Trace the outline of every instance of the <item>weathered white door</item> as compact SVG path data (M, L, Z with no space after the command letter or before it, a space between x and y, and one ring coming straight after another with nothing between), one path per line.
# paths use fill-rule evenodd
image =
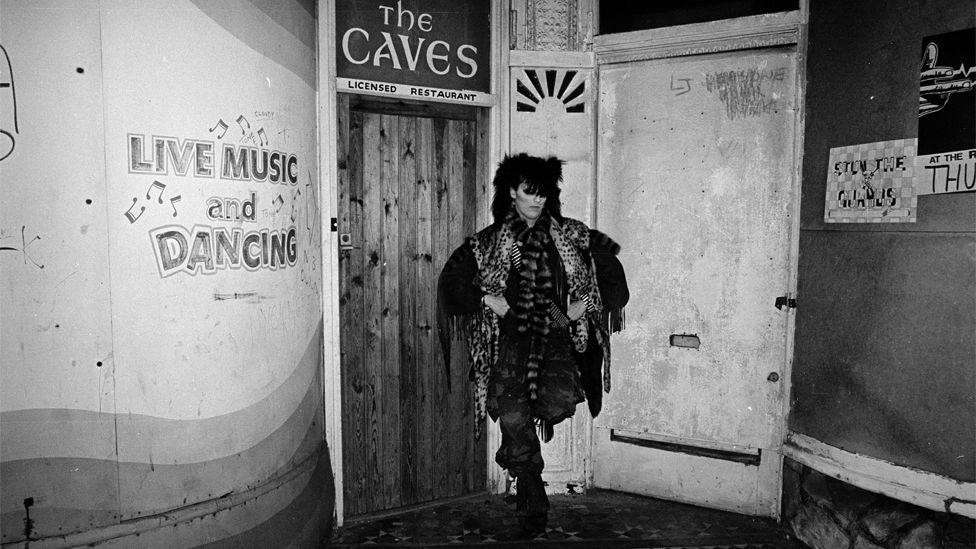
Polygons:
M782 441L786 409L790 313L773 305L795 282L791 274L796 192L794 145L796 57L792 46L633 61L600 64L597 225L620 242L631 293L624 331L613 338L613 387L594 429L594 485L757 515L778 516Z

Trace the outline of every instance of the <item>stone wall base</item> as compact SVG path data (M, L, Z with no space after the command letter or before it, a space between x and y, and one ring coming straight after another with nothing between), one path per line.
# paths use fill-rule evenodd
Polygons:
M783 519L798 539L813 549L899 549L932 548L959 549L976 547L976 520L956 515L934 512L858 488L822 474L787 457L784 469Z

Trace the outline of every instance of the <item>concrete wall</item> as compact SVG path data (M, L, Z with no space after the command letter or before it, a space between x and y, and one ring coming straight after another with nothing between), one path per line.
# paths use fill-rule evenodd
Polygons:
M314 545L332 518L334 493L324 431L322 376L321 242L316 135L316 14L313 2L211 1L3 1L0 5L0 42L9 61L0 58L0 131L0 232L0 353L0 506L3 544L29 539L53 546L109 540L107 545L185 547L208 544L232 546ZM245 169L238 162L246 154L255 161Z

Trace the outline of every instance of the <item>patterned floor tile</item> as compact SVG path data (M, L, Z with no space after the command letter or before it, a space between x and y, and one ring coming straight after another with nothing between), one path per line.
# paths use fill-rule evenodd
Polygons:
M774 521L604 490L592 490L584 494L564 494L551 496L550 520L545 532L537 535L522 531L514 506L505 502L501 496L485 496L434 506L372 521L354 522L340 530L329 542L328 547L395 547L400 548L470 546L489 546L499 548L534 547L566 547L570 549L625 548L752 549L798 549L804 546L788 536L784 529Z

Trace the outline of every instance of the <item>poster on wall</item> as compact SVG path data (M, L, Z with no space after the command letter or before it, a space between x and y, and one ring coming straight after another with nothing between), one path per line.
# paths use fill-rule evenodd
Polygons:
M919 95L918 128L918 156L916 160L916 177L917 195L954 193L976 190L976 86L976 27L923 38L922 44Z
M886 223L915 222L917 202L913 178L913 164L916 152L916 139L901 139L834 148L830 149L824 219L825 223Z
M337 92L399 97L419 100L488 106L494 102L490 92L490 3L480 0L385 0L381 1L337 0L336 5L336 48Z

